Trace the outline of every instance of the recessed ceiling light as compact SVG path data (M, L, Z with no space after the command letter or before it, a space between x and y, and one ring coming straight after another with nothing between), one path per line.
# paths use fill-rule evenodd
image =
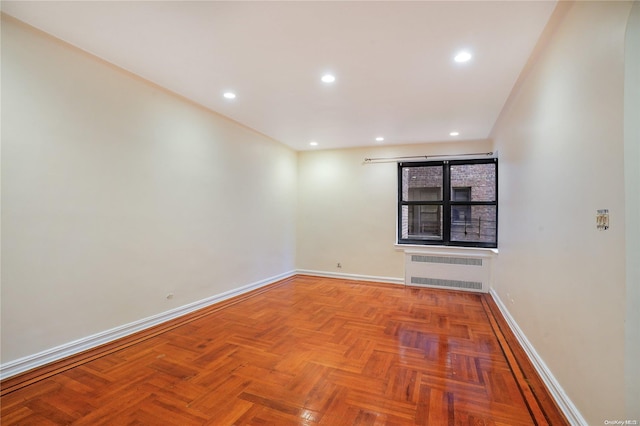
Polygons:
M333 83L335 80L335 76L331 74L326 74L322 76L321 80L326 83Z
M461 52L457 53L453 60L459 63L463 63L469 61L472 57L471 53L470 53L467 51L459 51Z
M379 142L380 142L384 141L384 137L376 137L375 140Z
M227 99L234 99L236 98L236 94L232 92L226 92L222 95Z
M316 141L312 141L308 144L311 146L318 146L318 143Z
M451 136L458 136L459 134L459 132L455 131L451 132L448 134Z

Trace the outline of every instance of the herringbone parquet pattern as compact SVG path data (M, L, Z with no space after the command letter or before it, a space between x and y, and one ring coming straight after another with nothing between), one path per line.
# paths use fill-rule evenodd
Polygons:
M262 292L190 321L171 330L8 392L1 400L2 425L203 425L528 425L544 423L534 413L518 383L491 324L481 295L457 292L298 276Z

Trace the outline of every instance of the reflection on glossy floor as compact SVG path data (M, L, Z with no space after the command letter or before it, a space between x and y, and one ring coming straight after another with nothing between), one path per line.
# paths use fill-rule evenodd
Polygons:
M500 318L494 319L490 297L477 294L302 276L297 276L256 292L207 309L147 333L2 383L2 425L52 424L243 425L501 425L565 424L564 420L531 376L518 352L509 350L510 337L501 333Z

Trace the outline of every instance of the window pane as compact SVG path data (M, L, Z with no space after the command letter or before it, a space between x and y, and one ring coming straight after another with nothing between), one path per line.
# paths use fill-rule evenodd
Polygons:
M471 206L467 205L454 205L450 207L452 212L451 216L451 220L452 224L463 223L467 222L471 220Z
M437 240L442 239L442 207L437 205L414 205L410 206L402 206L401 231L401 238L406 239L414 239Z
M485 164L476 164L454 165L450 166L450 175L452 192L451 197L451 201L495 201L496 197L496 167L495 163L489 163ZM463 192L470 191L470 199L457 199L464 196Z
M402 170L402 177L403 201L442 201L443 174L443 170L441 166L426 166L424 167L404 167Z
M471 188L469 187L456 187L452 188L452 196L451 200L454 201L471 201Z
M451 229L451 241L494 243L496 242L496 218L497 206L478 206L460 205L458 206L452 206Z

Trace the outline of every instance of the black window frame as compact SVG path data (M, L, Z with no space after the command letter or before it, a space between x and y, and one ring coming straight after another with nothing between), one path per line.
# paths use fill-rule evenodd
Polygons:
M416 245L439 246L498 248L498 159L493 157L488 159L458 160L403 162L398 162L398 190L397 195L398 199L397 212L397 244L402 245ZM475 164L495 164L495 199L491 201L452 201L452 192L450 167L458 165L473 165ZM469 210L474 206L495 206L495 243L476 241L460 241L451 239L452 208L456 206L469 206ZM433 167L442 166L442 201L403 201L403 168ZM432 239L402 238L402 210L404 206L417 206L422 206L426 205L441 206L442 224L442 239Z

